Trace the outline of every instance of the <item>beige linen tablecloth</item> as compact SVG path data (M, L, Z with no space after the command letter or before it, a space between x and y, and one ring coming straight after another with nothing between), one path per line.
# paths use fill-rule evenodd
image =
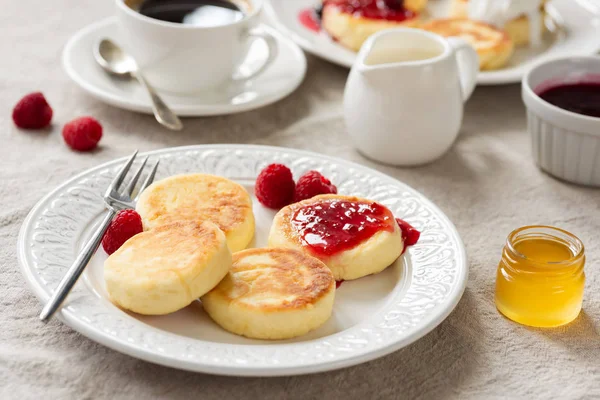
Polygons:
M233 399L276 399L511 398L600 398L600 191L562 183L537 170L532 161L523 108L518 86L478 88L467 106L462 133L452 150L437 162L421 168L399 169L372 164L354 151L346 138L341 113L342 90L348 71L310 56L307 78L298 91L277 104L256 111L225 117L186 119L184 132L169 132L159 127L152 117L119 110L92 99L68 80L59 62L64 43L77 30L112 13L112 1L76 0L4 0L0 9L0 183L0 399L57 398L89 399L154 398ZM444 210L457 227L465 243L470 259L470 279L464 296L451 316L430 334L408 347L376 361L339 371L296 377L263 379L220 377L186 372L146 363L98 345L55 320L45 325L36 319L41 307L20 274L15 251L19 227L32 206L46 193L76 173L133 151L205 143L250 143L292 147L322 152L359 162L391 175L421 191ZM578 234L587 247L587 279L584 309L576 321L563 328L547 330L527 328L508 321L496 311L493 298L495 270L506 235L517 226L538 223L556 225ZM24 93L42 90L55 110L52 129L41 132L24 132L14 128L10 116L12 107ZM60 129L71 118L82 115L93 115L103 123L105 132L100 150L86 154L73 153L63 144Z

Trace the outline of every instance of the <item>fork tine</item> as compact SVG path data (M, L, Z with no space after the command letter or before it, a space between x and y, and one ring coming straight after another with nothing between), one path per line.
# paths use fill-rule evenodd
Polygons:
M133 162L138 152L137 149L130 157L128 160L119 171L111 183L108 188L107 193L109 193L113 190L118 190L118 189L123 181Z
M159 164L159 160L157 160L152 169L142 184L134 200L135 201L137 202L141 194L153 181Z
M140 166L136 172L127 185L124 193L126 193L130 198L135 188L135 186L140 177L145 165L148 161L148 157L149 156L145 157Z

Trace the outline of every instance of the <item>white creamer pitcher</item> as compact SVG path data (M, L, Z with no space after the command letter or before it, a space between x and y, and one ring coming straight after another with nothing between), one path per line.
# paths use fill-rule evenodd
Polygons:
M463 40L456 38L447 39L435 34L421 30L408 28L399 28L378 33L370 37L362 47L349 75L344 94L344 111L347 130L358 150L369 158L388 164L405 166L423 164L437 159L449 149L458 135L463 115L463 104L469 97L474 89L479 68L478 56L473 48Z

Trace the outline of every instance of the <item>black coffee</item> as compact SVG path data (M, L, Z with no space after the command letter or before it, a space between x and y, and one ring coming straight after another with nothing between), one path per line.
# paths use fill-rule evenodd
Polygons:
M141 14L151 18L169 22L204 27L216 26L229 24L241 20L244 16L244 11L236 2L224 0L144 0L139 6L135 8Z

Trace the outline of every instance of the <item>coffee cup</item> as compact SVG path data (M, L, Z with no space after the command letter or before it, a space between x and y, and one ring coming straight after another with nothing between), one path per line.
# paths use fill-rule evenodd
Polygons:
M240 13L239 17L225 19L218 17L223 13L229 14L228 10L221 10L221 14L198 12L202 6L210 6L212 11L220 11L213 8L220 6L228 1L198 2L198 8L191 16L191 21L175 21L170 13L163 19L160 14L143 13L145 3L150 0L115 0L116 4L118 23L124 48L132 55L148 80L159 89L176 93L191 93L214 89L233 82L241 82L254 78L265 70L277 56L277 42L273 36L259 28L259 16L264 0L230 0L232 5L230 9ZM241 68L253 41L258 39L264 40L268 49L268 53L263 64L252 72L242 73ZM169 3L164 0L162 6L173 6L174 2Z

